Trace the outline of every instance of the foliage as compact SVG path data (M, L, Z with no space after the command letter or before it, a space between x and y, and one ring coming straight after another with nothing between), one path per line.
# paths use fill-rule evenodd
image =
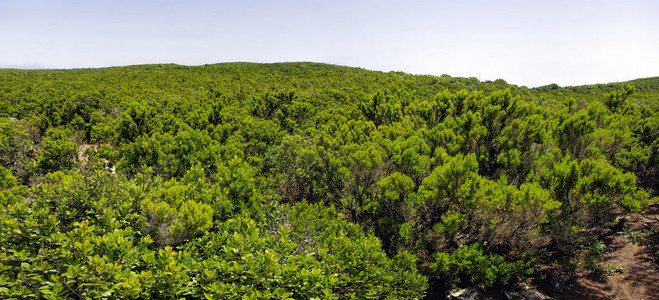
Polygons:
M502 286L533 276L538 264L551 262L550 252L569 257L578 249L591 245L586 264L597 266L598 256L583 230L608 225L621 214L641 211L659 191L659 84L656 78L640 79L628 83L564 88L552 85L531 89L508 84L503 80L480 82L475 78L422 76L310 63L253 64L231 63L192 67L173 65L150 65L97 69L63 70L0 70L0 297L63 298L355 299L372 298L406 299L421 298L427 290L462 285ZM653 240L650 232L643 241Z
M444 280L458 280L469 282L473 284L481 284L489 286L505 284L518 278L531 275L534 271L535 258L526 258L511 262L507 261L505 257L494 254L484 254L482 247L478 244L473 244L461 247L450 253L440 252L435 253L429 268L434 275Z
M623 231L619 233L629 237L631 243L634 244L638 243L646 246L650 248L654 255L655 260L659 262L659 226L655 226L657 225L641 230L631 231L624 227Z
M69 140L65 131L58 129L49 129L46 134L42 142L43 149L41 150L40 155L37 160L38 167L45 172L50 172L71 169L74 164L74 158L77 154L77 149L76 144Z
M602 262L602 256L606 248L605 244L598 240L597 240L590 243L586 248L587 250L584 256L583 260L585 268L592 271L600 271L602 266L598 265Z

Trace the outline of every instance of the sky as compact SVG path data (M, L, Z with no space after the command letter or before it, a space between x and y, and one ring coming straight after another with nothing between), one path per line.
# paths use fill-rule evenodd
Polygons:
M186 0L0 0L0 68L85 68L157 63L196 65L240 61L269 63L278 62L313 61L383 71L401 71L405 73L475 77L482 81L501 79L516 85L532 87L554 83L564 86L615 82L659 75L659 1L653 0L554 0L499 1L495 0L408 1L324 0L238 0L232 1Z

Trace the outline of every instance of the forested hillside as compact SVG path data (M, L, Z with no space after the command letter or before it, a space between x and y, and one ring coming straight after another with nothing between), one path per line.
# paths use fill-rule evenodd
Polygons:
M659 78L640 79L624 83L571 87L551 85L531 89L508 84L503 80L480 82L475 78L436 77L308 63L253 64L229 63L203 66L155 65L73 70L0 70L0 297L63 299L67 298L346 299L412 299L443 293L453 286L502 287L539 277L541 265L560 263L569 271L575 264L601 272L597 255L603 246L586 231L617 225L619 215L636 212L657 201L659 186ZM645 241L657 251L658 230L644 232Z

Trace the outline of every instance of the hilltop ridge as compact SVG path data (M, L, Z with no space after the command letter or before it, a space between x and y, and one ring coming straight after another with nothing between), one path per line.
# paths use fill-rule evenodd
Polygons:
M0 273L0 297L52 298L333 299L412 299L445 297L454 288L471 288L489 295L520 291L525 285L537 285L550 294L586 293L587 276L606 276L623 268L604 264L622 261L606 255L620 253L643 253L659 259L658 224L640 221L659 199L659 112L656 77L618 83L572 87L519 87L502 80L480 82L475 78L417 75L306 62L267 64L227 63L200 66L152 65L66 70L0 70ZM616 252L614 248L633 238L639 245ZM624 265L637 271L652 264L633 261ZM634 293L643 296L652 288Z

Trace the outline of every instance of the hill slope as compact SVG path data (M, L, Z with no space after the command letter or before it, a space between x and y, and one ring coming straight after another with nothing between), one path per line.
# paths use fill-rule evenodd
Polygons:
M476 286L500 289L537 277L542 265L558 265L562 273L600 272L603 249L593 232L611 227L625 214L638 212L656 200L659 172L659 134L658 77L621 83L576 87L547 86L533 89L511 85L502 80L478 83L478 79L376 72L362 69L313 63L226 63L202 66L154 65L72 70L0 70L0 246L0 295L35 297L139 297L344 299L349 298L380 298L409 299L441 295L454 286Z

